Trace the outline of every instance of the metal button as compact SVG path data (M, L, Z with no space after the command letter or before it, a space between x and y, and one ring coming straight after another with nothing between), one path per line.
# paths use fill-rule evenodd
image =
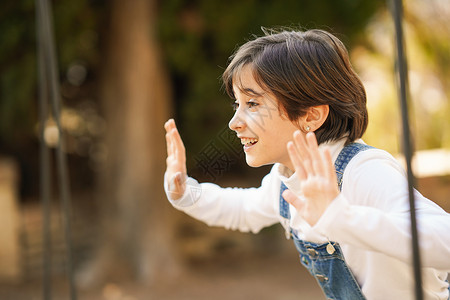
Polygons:
M326 275L322 275L318 274L320 275L316 275L316 277L319 281L323 283L324 282L328 281L328 277L324 276Z
M319 254L318 253L315 249L311 248L308 248L307 251L310 256L314 258L315 257Z
M326 249L327 253L331 255L332 254L336 251L335 250L334 246L330 243L326 246Z

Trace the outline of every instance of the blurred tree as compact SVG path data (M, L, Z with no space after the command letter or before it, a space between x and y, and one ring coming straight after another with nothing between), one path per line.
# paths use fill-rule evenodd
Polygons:
M100 93L107 123L106 144L108 151L105 167L100 171L100 209L103 237L99 250L90 267L81 273L79 279L85 282L93 283L119 271L122 273L128 271L130 275L148 281L156 280L157 276L163 277L177 271L176 248L173 244L174 218L170 216L168 206L163 189L163 175L165 168L165 149L163 125L168 118L171 104L171 93L168 75L162 62L159 45L155 34L156 0L142 0L128 1L116 0L111 2L109 26L100 86Z

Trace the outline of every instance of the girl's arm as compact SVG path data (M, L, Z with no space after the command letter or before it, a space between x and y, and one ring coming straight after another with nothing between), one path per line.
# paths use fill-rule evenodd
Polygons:
M332 163L328 153L319 151L313 134L308 134L305 140L300 134L294 134L294 142L288 145L289 154L301 182L301 194L295 194L290 191L284 194L285 198L312 227L297 228L305 233L312 229L330 240L394 257L409 264L411 260L411 243L410 220L407 181L403 170L393 157L381 150L367 150L360 153L351 160L344 173L342 194L338 192ZM423 266L446 270L450 270L450 215L444 211L434 203L416 192L416 205L421 254Z
M316 225L315 229L321 232L330 239L334 240L371 251L379 252L398 259L406 263L411 263L411 240L409 196L407 186L407 182L404 171L394 158L384 151L376 149L377 150L367 150L358 154L349 164L344 174L342 192L333 202ZM420 246L423 267L430 267L442 270L450 270L450 215L436 204L415 191L416 212Z
M278 207L273 199L278 199L279 194L280 182L273 179L273 175L269 174L264 178L260 188L243 189L239 188L223 188L211 183L204 183L200 184L194 179L186 176L186 158L184 145L172 119L165 123L168 158L164 184L167 196L174 207L212 226L221 226L228 229L257 232L262 228L278 222Z
M198 183L194 178L188 178L186 193L178 200L173 200L169 199L173 206L178 209L199 220L204 222L210 226L219 226L228 229L257 233L263 228L279 222L279 211L273 200L277 198L279 194L275 195L274 189L272 183L272 175L268 173L262 182L261 187L257 188L223 188L215 184L209 183ZM278 194L279 192L279 183L278 185Z

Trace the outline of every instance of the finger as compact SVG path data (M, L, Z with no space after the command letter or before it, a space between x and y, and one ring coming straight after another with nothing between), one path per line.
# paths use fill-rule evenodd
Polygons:
M181 162L184 162L185 160L185 149L184 144L178 131L176 127L174 128L173 128L171 132L172 136L172 140L174 152L175 155L177 160Z
M166 141L167 155L168 157L172 156L173 153L172 148L172 143L170 135L170 133L166 133L165 137Z
M185 179L184 181L182 180L183 176L181 172L178 172L169 180L168 185L168 189L169 195L172 200L177 200L182 197L185 191L185 184L184 186Z
M312 159L312 166L314 170L315 174L325 176L325 171L324 162L321 154L319 150L317 140L315 135L313 132L309 132L306 136L307 149Z
M186 181L186 175L181 172L177 172L175 176L175 182L176 190L182 192L184 192L184 185Z
M291 191L289 190L285 190L282 194L283 198L289 203L294 206L297 210L297 211L301 211L304 207L304 201L302 200Z
M171 147L172 154L175 159L178 160L179 156L178 158L179 151L180 152L177 147L178 147L176 139L177 139L176 134L177 136L176 129L172 129L170 133Z
M176 126L175 127L175 123L173 119L169 119L164 125L164 127L166 131L166 140L168 156L174 155L174 147L173 138L171 132Z
M314 175L314 171L312 165L311 166L312 160L312 159L307 146L304 135L300 131L296 131L294 134L294 142L298 152L304 168L304 169L307 175L308 174Z
M175 121L173 119L169 119L164 125L164 127L166 131L166 132L170 132L175 126L176 128Z
M290 158L298 177L301 181L307 177L299 154L293 142L291 140L287 145L288 154Z

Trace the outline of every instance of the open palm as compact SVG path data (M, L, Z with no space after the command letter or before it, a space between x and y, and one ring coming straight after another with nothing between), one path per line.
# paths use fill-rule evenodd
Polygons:
M167 166L165 175L168 181L168 186L169 194L171 199L176 200L180 198L184 193L186 189L186 180L187 176L186 165L186 157L184 144L176 127L174 120L170 118L164 125L166 132L167 156L166 162L166 166Z
M312 226L317 223L320 218L332 201L339 193L336 176L330 153L328 149L321 151L318 147L317 141L314 133L308 133L306 136L299 131L295 131L292 141L288 143L287 148L290 158L300 181L300 194L295 194L291 191L287 190L283 193L283 197L294 206L303 218Z

